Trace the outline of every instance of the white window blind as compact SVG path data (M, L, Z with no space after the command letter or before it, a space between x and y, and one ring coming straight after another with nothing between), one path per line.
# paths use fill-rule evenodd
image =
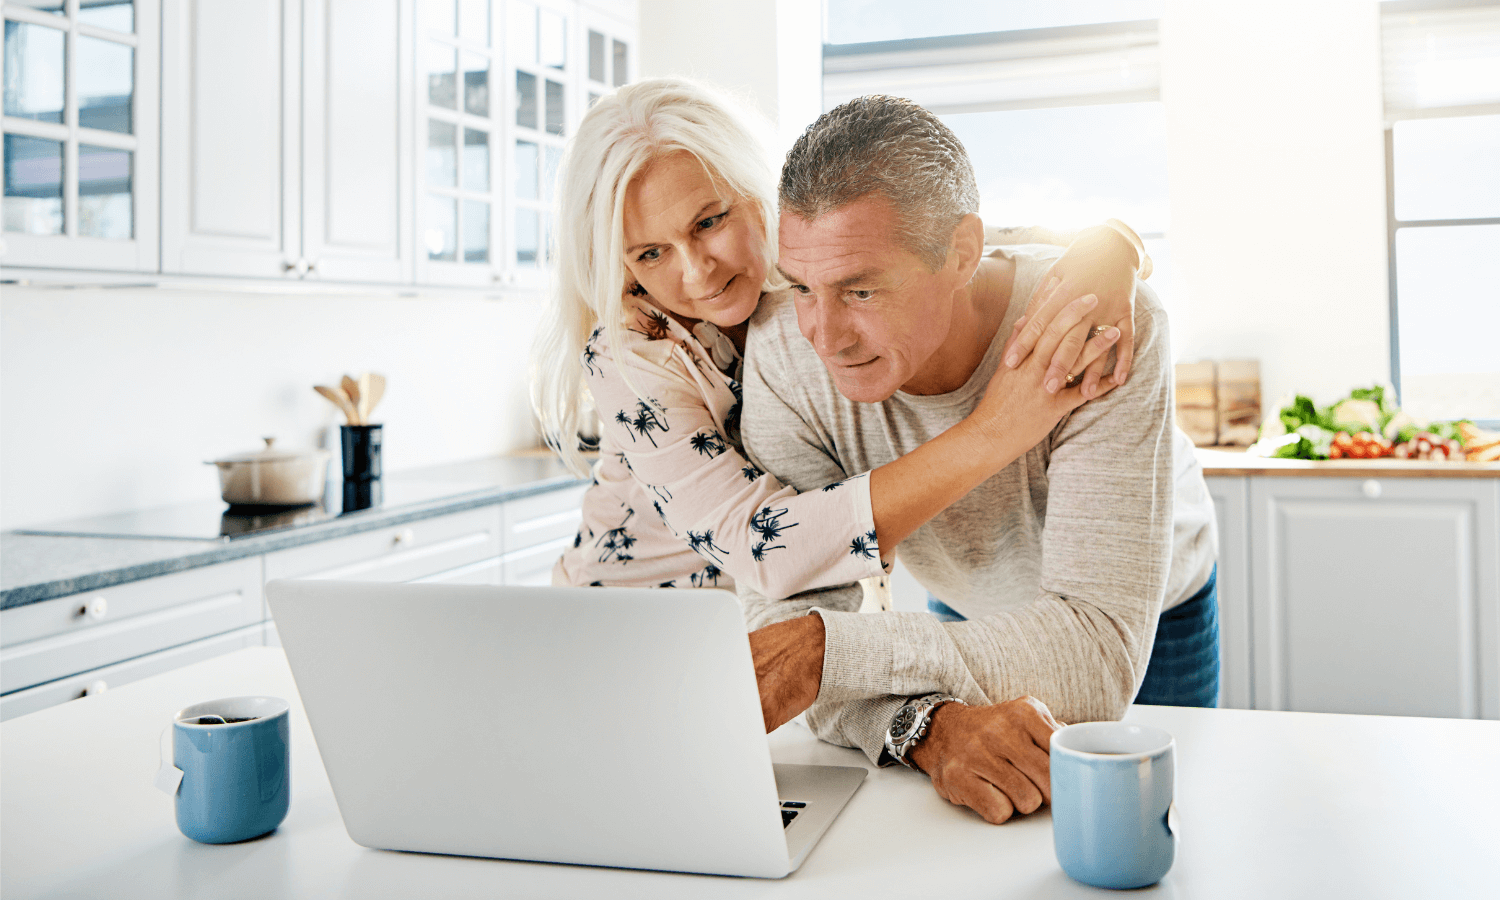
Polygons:
M1382 59L1385 109L1388 120L1426 111L1450 110L1456 107L1495 106L1500 112L1500 3L1444 4L1444 8L1433 8L1433 4L1399 2L1382 4Z
M906 97L939 114L1152 101L1159 100L1160 71L1157 21L1153 20L852 44L824 45L824 102L826 110L864 94L883 93Z

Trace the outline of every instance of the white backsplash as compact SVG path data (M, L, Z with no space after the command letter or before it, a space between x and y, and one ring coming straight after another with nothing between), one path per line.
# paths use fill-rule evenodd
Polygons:
M288 295L157 288L50 288L0 287L0 529L218 497L216 470L202 463L225 454L256 449L266 435L287 446L321 446L329 427L341 421L330 403L312 391L312 384L334 384L342 373L382 372L390 385L374 420L385 423L384 463L387 472L523 449L537 444L526 393L527 359L541 300L497 300L344 295Z

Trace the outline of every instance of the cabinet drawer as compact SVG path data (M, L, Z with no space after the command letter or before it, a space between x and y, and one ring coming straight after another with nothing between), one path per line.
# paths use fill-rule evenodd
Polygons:
M436 574L501 554L499 505L431 518L274 552L265 557L265 579L298 578L382 582L404 582Z
M261 646L264 641L264 625L256 624L245 628L53 681L0 697L0 720L9 719L128 683L250 646Z
M4 649L0 651L0 692L6 693L264 621L265 615L260 558L249 558L37 603L3 612Z
M552 569L566 548L571 546L573 539L571 535L507 554L503 558L502 583L510 585L547 586L551 584Z
M585 484L574 487L545 493L510 501L504 504L505 548L508 553L565 537L571 539L577 532L581 518L581 504L583 495L589 486Z

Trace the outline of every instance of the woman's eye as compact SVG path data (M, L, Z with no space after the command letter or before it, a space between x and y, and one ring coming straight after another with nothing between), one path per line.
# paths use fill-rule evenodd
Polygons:
M727 212L701 220L698 224L699 230L707 230L713 227L727 215Z
M643 262L655 261L660 255L660 250L656 248L646 250L638 257L638 261Z

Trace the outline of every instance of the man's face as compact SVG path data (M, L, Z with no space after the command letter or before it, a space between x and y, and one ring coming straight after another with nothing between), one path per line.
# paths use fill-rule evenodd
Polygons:
M895 235L895 211L885 197L874 193L811 221L788 212L780 217L779 266L794 290L799 329L825 364L838 390L851 401L879 403L903 388L914 393L938 393L941 389L928 384L933 356L949 335L953 314L953 293L961 284L950 252L948 264L934 274L918 256L898 244Z

